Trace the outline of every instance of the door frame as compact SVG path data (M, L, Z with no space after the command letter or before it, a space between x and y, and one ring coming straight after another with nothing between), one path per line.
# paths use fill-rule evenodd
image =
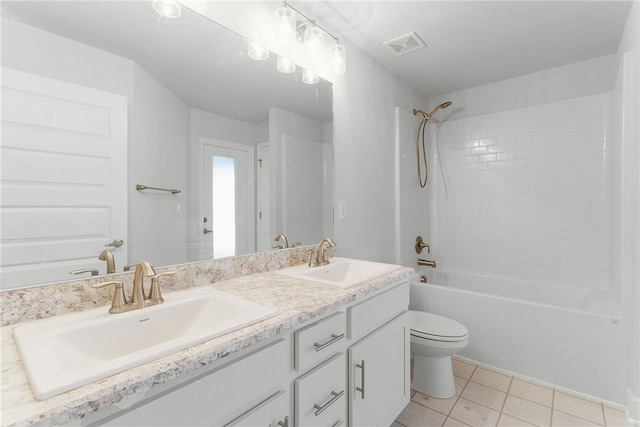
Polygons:
M250 225L247 232L248 246L248 253L254 253L256 250L256 232L255 209L255 174L254 170L255 158L255 150L253 146L233 142L204 136L199 136L198 141L198 151L197 162L198 178L196 181L196 198L198 201L198 213L196 231L201 259L205 259L205 246L203 230L204 226L203 220L204 214L204 171L203 162L205 145L217 146L226 149L246 152L248 165L248 189L246 202L248 207L247 221ZM235 255L245 255L240 252Z

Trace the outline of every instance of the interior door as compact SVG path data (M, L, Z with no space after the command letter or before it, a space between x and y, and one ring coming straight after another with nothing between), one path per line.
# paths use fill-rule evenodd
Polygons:
M70 271L82 269L97 269L101 275L106 273L106 263L97 259L103 250L111 249L118 267L127 262L127 98L122 96L2 67L2 141L0 145L1 163L1 225L0 236L2 289L38 283L72 279ZM122 246L105 246L115 240L122 240Z
M203 156L202 175L203 201L203 227L205 259L214 259L245 254L255 252L254 190L253 157L253 147L229 142L205 138L201 138Z

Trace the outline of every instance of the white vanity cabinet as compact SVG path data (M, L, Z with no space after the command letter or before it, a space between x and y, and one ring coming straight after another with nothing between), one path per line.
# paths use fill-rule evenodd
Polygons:
M409 318L407 310L409 299L408 284L406 283L349 308L349 331L352 338L357 339L364 336L348 349L349 371L349 426L389 426L410 400L410 371L409 361L410 355Z
M291 331L283 331L268 342L255 345L214 362L210 367L187 374L153 388L146 395L133 397L134 403L126 401L89 416L74 425L143 426L260 426L281 427L304 426L389 426L409 401L409 327L408 318L409 286L406 281L340 307Z

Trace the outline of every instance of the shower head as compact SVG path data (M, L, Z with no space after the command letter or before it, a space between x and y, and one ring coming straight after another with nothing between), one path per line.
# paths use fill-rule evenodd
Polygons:
M428 114L420 110L414 109L413 112L414 115L421 114L425 120L428 120L440 109L446 108L453 104L451 103L453 102L448 101L441 104L436 107L429 113Z

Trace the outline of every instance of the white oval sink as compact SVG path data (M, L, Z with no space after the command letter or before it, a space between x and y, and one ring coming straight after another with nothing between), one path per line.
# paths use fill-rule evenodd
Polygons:
M98 380L213 338L266 319L277 314L277 310L207 287L203 287L165 294L163 304L118 314L109 314L107 306L76 313L30 322L16 327L13 331L17 346L34 393L37 399L46 399L55 395Z
M346 258L331 258L329 264L323 266L309 267L306 265L295 266L276 271L276 273L301 279L338 287L346 289L399 269L403 267L398 265Z

